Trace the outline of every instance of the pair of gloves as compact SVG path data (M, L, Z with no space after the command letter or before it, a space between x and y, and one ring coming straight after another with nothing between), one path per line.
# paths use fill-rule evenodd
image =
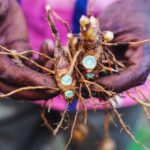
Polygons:
M121 0L114 3L107 8L99 18L102 31L107 30L114 32L115 38L114 42L131 41L138 41L146 39L150 39L150 0L127 0L125 1ZM126 60L128 63L128 67L118 74L104 77L100 78L97 82L98 83L111 88L118 92L124 91L141 84L145 82L150 71L150 44L144 44L146 45L133 47L127 46L120 46L116 47L112 50L116 57L121 60ZM57 88L55 81L51 76L47 76L38 70L32 67L33 66L25 61L23 66L19 66L8 56L4 55L0 55L0 93L7 93L18 88L26 86L48 86ZM14 49L20 52L31 49L28 39L26 26L24 18L19 6L15 0L0 0L0 44L10 49ZM40 91L42 92L34 91L25 91L17 93L12 97L14 98L27 100L46 99L51 98L54 94L58 94L53 90ZM46 53L52 55L52 49L50 41L46 41L41 47L41 51ZM51 63L46 61L39 58L38 62L45 63L48 68L50 68ZM0 53L2 50L0 48ZM30 55L27 57L31 57Z

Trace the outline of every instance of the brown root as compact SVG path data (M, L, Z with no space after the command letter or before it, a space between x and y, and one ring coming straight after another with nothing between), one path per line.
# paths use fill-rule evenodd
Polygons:
M57 134L59 130L62 125L65 118L65 116L67 112L69 104L67 104L66 108L62 114L61 119L56 128L54 129L53 134L54 135L56 135Z
M63 49L61 44L59 35L54 23L53 19L52 18L51 14L50 10L51 12L50 8L48 9L47 10L47 17L49 25L52 31L54 38L55 36L56 43L56 47L57 49L55 51L55 55L56 59L57 57L62 55L63 54L62 49Z
M148 39L144 40L135 42L123 42L113 43L109 43L103 42L101 43L105 46L116 46L125 45L134 46L138 46L142 45L146 43L150 43L150 39Z
M147 147L135 138L135 137L129 130L127 126L124 122L121 116L122 115L118 113L117 109L113 108L112 109L114 113L118 119L123 129L133 141L137 144L141 146L146 150L149 150L149 148Z
M134 96L133 95L133 94L127 91L127 93L126 91L127 95L137 102L139 104L146 107L150 107L150 103L147 103Z
M73 135L74 130L77 120L77 119L79 112L79 107L78 109L79 105L79 102L76 107L76 113L74 119L73 125L72 125L70 137L67 143L64 148L64 150L67 150L67 148L71 142Z
M79 98L79 102L81 103L84 111L84 124L88 123L87 122L88 113L87 115L87 109L85 105L85 100L82 96L81 89L82 91L82 83L80 86L78 98Z
M55 74L55 72L51 70L49 70L49 69L44 67L40 65L34 61L28 58L22 54L23 52L21 54L10 50L0 45L0 48L7 52L6 54L8 55L12 55L12 56L21 58L30 62L36 66L37 67L51 74Z
M70 68L68 71L68 73L70 76L73 72L75 67L75 65L77 61L77 59L79 55L82 51L83 50L78 50L74 56L71 63Z
M22 91L33 90L49 90L50 89L58 91L60 89L46 86L28 86L26 87L19 88L6 94L2 94L1 93L0 98L3 98L8 97L14 94Z
M98 88L99 88L99 90L105 93L110 97L111 97L117 93L110 91L103 89L105 88L100 85L94 82L93 82L86 80L81 80L81 82L83 82L84 84L84 82L88 84L93 85Z
M50 132L53 132L54 129L53 128L50 124L45 116L45 112L44 109L41 113L41 117L43 121L45 126L48 128Z
M150 120L150 113L147 107L143 106L142 107L144 112L147 119L148 120Z

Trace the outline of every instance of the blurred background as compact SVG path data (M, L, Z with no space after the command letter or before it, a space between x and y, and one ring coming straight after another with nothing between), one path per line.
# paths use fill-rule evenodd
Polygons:
M144 144L148 147L150 147L150 120L147 120L144 115L143 117L141 117L138 125L137 130L135 134L135 137ZM141 150L141 147L132 141L130 145L128 150Z

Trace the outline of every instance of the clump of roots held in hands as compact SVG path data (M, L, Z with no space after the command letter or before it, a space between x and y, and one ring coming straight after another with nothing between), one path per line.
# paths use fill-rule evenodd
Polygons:
M117 110L113 106L110 101L110 98L115 100L115 96L119 94L115 92L114 93L113 89L109 89L95 82L102 76L107 75L116 74L123 70L126 67L125 64L117 60L116 58L110 50L113 46L124 45L137 46L145 43L150 41L150 40L145 40L137 42L132 42L114 43L112 42L114 38L113 32L109 31L100 31L100 25L97 19L88 12L88 16L81 16L80 21L80 33L76 34L73 34L66 21L64 21L49 5L46 8L47 19L52 32L55 39L55 44L54 59L42 53L37 52L29 50L24 51L20 53L8 49L0 45L0 55L6 55L15 61L15 63L19 66L23 65L23 61L29 62L35 66L41 71L43 71L46 75L53 76L59 88L55 88L48 86L35 86L25 87L13 90L11 92L0 95L0 98L8 97L12 95L23 91L38 90L46 90L51 89L55 91L59 91L63 95L67 102L66 110L62 113L60 121L57 125L55 129L53 129L44 116L43 111L41 116L45 124L48 128L55 135L58 133L59 129L63 127L65 122L69 122L66 116L67 116L69 106L73 103L77 103L75 104L74 109L76 112L73 123L72 123L71 135L67 144L66 145L66 149L72 139L81 142L85 139L88 133L88 129L86 127L87 116L88 116L86 105L86 98L92 98L95 107L100 106L112 112L113 116L117 117L122 127L133 140L138 144L142 145L146 150L147 148L138 141L135 138L132 134L128 129ZM140 89L136 88L135 89L138 94L138 97L134 97L132 93L126 92L130 97L141 105L148 118L150 118L147 107L150 107L150 98L145 95ZM51 70L30 59L25 55L29 53L35 53L44 58L48 61L54 61L54 69ZM60 37L54 22L53 18L57 19L61 22L66 26L68 32L67 37L67 42L66 46L62 46ZM108 128L110 123L110 118L107 114L104 123L104 127L105 135L102 143L104 147L106 146L104 141L111 142L112 146L111 150L115 149L115 144L110 137ZM82 108L84 114L80 119L78 116L80 108ZM98 102L94 102L94 96L98 96L102 100ZM140 97L145 97L149 102L143 102ZM76 122L79 124L76 127ZM150 91L149 87L146 88Z

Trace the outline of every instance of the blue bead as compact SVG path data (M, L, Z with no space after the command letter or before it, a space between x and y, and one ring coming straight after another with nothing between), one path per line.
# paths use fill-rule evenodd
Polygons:
M93 73L87 73L86 76L88 79L93 79L94 75Z
M89 55L85 57L84 58L82 62L83 66L87 69L94 69L96 67L97 63L96 58L94 56L90 55Z
M66 74L67 75L65 75L62 77L61 82L63 85L71 85L72 83L72 77L71 76Z
M74 94L72 90L68 90L66 91L65 92L65 97L68 98L72 98Z

